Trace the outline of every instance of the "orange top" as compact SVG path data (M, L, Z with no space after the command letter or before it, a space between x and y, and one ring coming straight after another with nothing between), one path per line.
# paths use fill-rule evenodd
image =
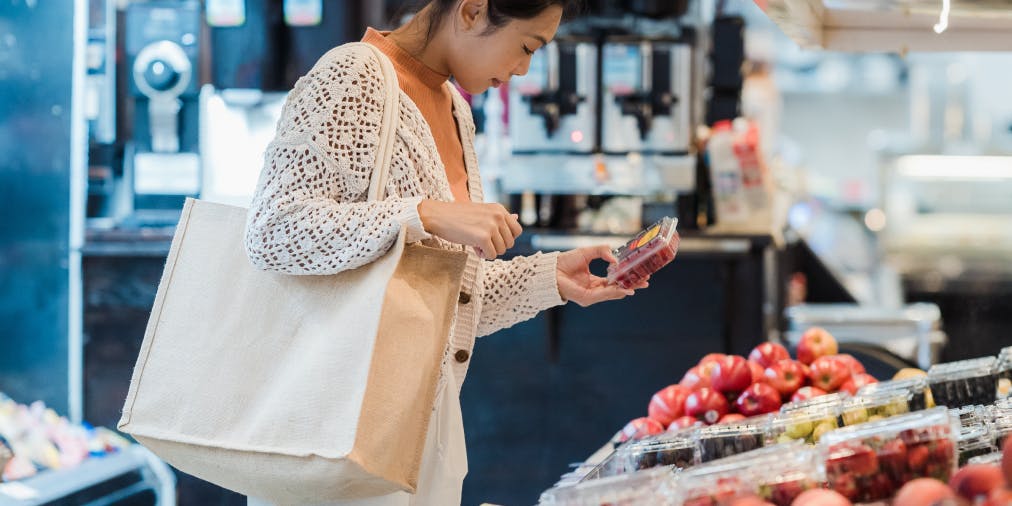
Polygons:
M451 92L445 85L449 76L437 72L432 69L387 38L385 33L369 27L361 40L377 47L391 60L398 77L400 89L413 101L428 124L436 144L439 156L445 168L447 178L455 201L470 202L468 182L463 153L463 148L456 120L453 114L453 104Z

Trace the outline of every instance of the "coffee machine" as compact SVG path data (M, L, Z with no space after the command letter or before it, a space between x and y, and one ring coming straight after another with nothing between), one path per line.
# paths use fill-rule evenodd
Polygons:
M591 38L568 37L555 40L533 55L527 75L514 77L511 82L509 127L513 153L517 155L554 153L559 154L589 154L596 148L597 138L595 126L597 95L597 46Z
M609 154L635 153L658 155L683 155L689 152L691 128L692 45L673 39L650 39L628 36L614 36L607 39L603 45L601 122L602 126L602 152Z
M180 209L186 196L198 196L200 191L199 124L199 94L198 61L201 27L201 5L195 1L169 1L157 0L143 3L132 3L127 7L125 47L127 55L129 89L134 112L132 138L128 143L125 156L126 172L133 190L133 206L135 210Z

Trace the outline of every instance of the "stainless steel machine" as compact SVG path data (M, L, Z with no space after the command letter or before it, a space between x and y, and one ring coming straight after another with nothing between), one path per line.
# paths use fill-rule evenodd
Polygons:
M603 152L617 154L636 152L647 154L686 154L689 150L691 131L692 46L676 40L653 40L629 36L610 37L603 45L601 123L603 138L601 147Z
M513 154L554 153L590 154L597 145L596 127L597 71L598 48L590 38L559 38L532 57L528 74L514 78L511 83L510 106L510 134Z

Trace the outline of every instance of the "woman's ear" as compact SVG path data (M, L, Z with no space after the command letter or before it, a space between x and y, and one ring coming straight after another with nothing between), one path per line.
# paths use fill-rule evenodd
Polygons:
M487 5L485 0L461 0L457 10L459 25L464 31L473 31L478 28L483 24L482 18L484 17Z

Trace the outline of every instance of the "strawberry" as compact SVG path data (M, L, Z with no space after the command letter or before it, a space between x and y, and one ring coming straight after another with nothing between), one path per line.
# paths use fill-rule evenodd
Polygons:
M859 490L854 476L849 474L843 474L838 476L837 476L830 481L830 488L840 494L852 501L856 500L859 494Z
M885 473L894 480L900 480L907 471L907 448L904 442L900 439L892 439L880 448L878 452L879 465Z
M909 469L913 472L920 474L924 472L930 452L927 444L917 444L912 446L908 450L907 457Z
M849 473L861 476L872 474L878 472L879 466L874 450L865 444L857 443L844 443L835 447L830 451L831 457L827 462L827 472L834 475L845 474Z

